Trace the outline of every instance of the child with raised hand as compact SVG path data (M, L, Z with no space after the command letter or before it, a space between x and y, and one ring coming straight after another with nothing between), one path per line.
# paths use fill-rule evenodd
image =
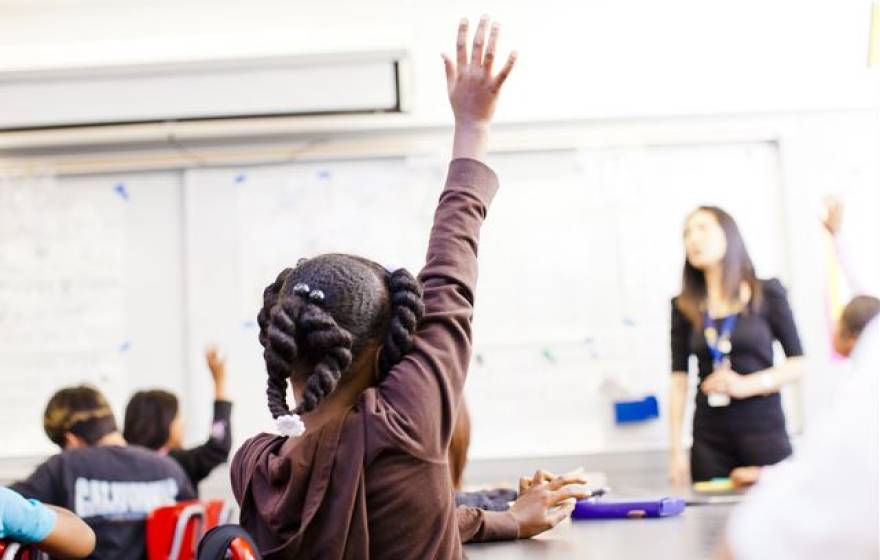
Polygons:
M89 557L96 560L139 559L146 558L145 523L148 514L155 508L195 497L190 481L179 465L175 461L144 448L128 445L119 431L112 411L105 397L96 389L86 386L62 388L50 398L44 413L44 429L50 440L61 448L61 453L53 456L37 467L28 478L11 485L11 489L27 498L69 509L89 525L96 535L95 549Z
M268 372L268 406L284 436L261 434L247 441L236 454L231 465L232 488L241 507L241 524L252 534L266 558L461 558L463 541L527 538L551 527L571 513L570 499L585 496L565 488L581 479L537 480L507 512L490 512L467 507L455 508L447 455L472 349L471 323L476 287L479 231L497 187L497 176L482 161L486 155L488 131L498 94L516 59L513 53L496 76L493 71L499 27L482 18L469 56L467 20L459 24L456 61L444 57L449 97L455 118L453 157L435 215L425 265L417 279L404 269L389 270L360 257L336 254L315 256L283 271L264 291L264 305L257 318ZM291 412L285 400L289 381L298 404Z
M205 357L214 385L213 419L210 433L206 443L190 448L183 448L183 424L177 397L172 393L162 390L140 391L134 394L126 407L123 436L128 443L153 449L172 458L183 468L195 489L217 467L228 459L232 444L231 427L232 402L228 398L226 390L226 361L213 345L206 350Z

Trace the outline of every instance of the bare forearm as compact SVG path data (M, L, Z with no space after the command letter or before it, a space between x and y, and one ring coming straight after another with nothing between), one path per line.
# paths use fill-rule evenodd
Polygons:
M746 376L747 390L749 396L755 396L773 393L778 391L784 386L788 384L799 380L804 374L806 367L806 363L804 357L794 357L786 359L783 364L754 373Z
M682 373L674 373L671 378L668 398L669 406L669 416L670 450L676 452L682 450L682 437L681 439L683 421L685 404L687 393L687 375Z
M465 158L472 159L480 161L484 161L487 153L488 141L488 123L461 123L457 122L455 126L452 155L452 159Z
M56 558L83 558L91 554L95 546L95 536L93 530L78 517L66 509L49 506L56 512L57 516L55 527L46 539L39 543L38 548Z

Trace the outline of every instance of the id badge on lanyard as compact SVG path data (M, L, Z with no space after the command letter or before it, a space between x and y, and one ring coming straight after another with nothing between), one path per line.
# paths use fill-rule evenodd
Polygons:
M704 335L713 363L713 371L723 368L731 369L730 355L732 348L731 337L736 325L737 315L726 316L719 326L716 321L706 314L704 321ZM722 393L708 393L708 404L712 407L723 407L730 405L730 396Z

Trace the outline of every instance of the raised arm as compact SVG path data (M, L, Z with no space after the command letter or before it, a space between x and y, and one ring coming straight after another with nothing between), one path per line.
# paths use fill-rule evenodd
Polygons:
M459 24L456 63L444 56L449 97L455 118L453 154L445 187L441 195L430 236L425 266L419 276L424 289L425 314L416 336L413 350L390 373L380 388L393 438L417 454L433 458L445 456L471 354L471 324L477 275L477 258L480 228L497 187L496 175L479 160L485 157L488 131L500 88L514 64L515 55L511 55L500 72L493 76L492 69L498 37L498 25L492 25L486 41L489 20L483 17L475 34L472 53L467 52L468 23L465 19Z

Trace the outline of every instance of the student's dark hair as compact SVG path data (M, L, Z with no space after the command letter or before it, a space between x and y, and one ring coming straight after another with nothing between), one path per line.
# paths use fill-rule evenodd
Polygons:
M295 268L287 268L264 290L264 304L258 315L259 341L263 347L268 376L268 405L274 419L290 413L286 399L287 381L294 373L306 381L305 392L293 413L299 414L314 410L325 396L332 394L353 360L370 340L382 343L378 364L380 376L386 375L412 347L414 334L424 313L421 284L407 271L402 268L390 273L374 262L358 257L340 254L327 254L308 259L302 259Z
M857 338L868 324L876 317L880 314L880 300L876 297L864 295L860 295L853 298L845 307L841 315L841 325L845 334L853 338Z
M52 442L63 448L65 444L65 433L72 433L81 438L89 445L93 445L106 435L117 430L115 419L111 408L103 395L93 387L82 385L81 386L65 388L58 391L51 397L44 411L44 431Z
M751 299L745 310L751 311L759 308L763 296L760 283L757 278L754 267L737 224L730 214L718 207L712 206L701 206L689 214L688 218L699 212L706 212L714 217L723 231L726 239L726 250L721 262L722 272L722 290L724 298L730 302L738 301L741 286L744 282L750 287ZM706 280L703 271L695 267L686 258L683 269L681 293L675 298L675 304L695 328L702 328L707 296Z
M160 449L168 442L171 432L171 425L178 413L179 406L177 397L168 391L160 390L140 391L134 394L126 407L124 423L123 436L128 443L138 445L152 449Z

